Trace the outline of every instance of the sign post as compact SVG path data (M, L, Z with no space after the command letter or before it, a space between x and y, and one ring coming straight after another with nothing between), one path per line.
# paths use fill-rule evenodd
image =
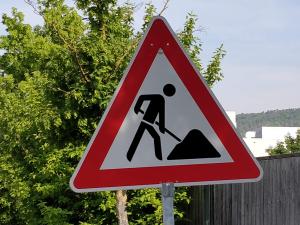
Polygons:
M174 190L175 192L174 184L172 183L163 183L162 186L161 190L162 194L163 212L163 224L166 225L174 225L174 208L173 204L174 200Z

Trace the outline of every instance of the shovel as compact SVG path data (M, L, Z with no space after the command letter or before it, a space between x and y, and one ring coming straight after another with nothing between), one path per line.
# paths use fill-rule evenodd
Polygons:
M178 137L172 132L166 128L165 127L165 132L169 134L172 137L179 142L174 148L166 159L171 160L191 159L206 158L217 158L222 156L219 153L203 134L200 130L194 129L188 132L188 133L182 141L179 137ZM155 125L159 126L159 122L155 121ZM140 110L139 111L144 115L144 111Z

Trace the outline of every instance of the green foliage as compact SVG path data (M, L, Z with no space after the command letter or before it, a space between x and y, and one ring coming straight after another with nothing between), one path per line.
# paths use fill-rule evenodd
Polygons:
M188 49L191 58L196 66L200 72L204 77L209 86L211 86L215 83L223 78L221 71L221 61L225 55L225 51L222 44L219 48L217 48L207 67L204 69L199 56L202 50L201 46L202 46L200 39L196 36L194 34L196 30L196 26L197 18L195 14L189 13L186 18L185 26L183 31L179 33L179 37L185 49Z
M128 191L128 198L129 200L128 205L129 217L132 224L142 225L153 224L158 225L162 224L162 210L161 197L161 193L160 189L154 188L148 188L150 189L145 189L134 191ZM181 188L176 188L174 200L176 207L174 211L175 216L175 220L180 222L184 216L184 211L190 202L189 192L187 187L183 187Z
M291 126L300 127L300 108L296 109L276 110L266 111L268 112L257 113L241 114L237 115L237 128L241 135L244 136L247 131L255 130L260 127L265 126Z
M35 6L37 12L44 18L44 25L35 27L25 24L23 14L15 9L12 10L12 16L2 15L2 23L6 26L7 34L0 37L0 49L4 51L0 58L0 209L0 224L29 225L54 224L80 224L84 225L109 224L117 224L115 208L116 201L114 192L104 192L84 194L76 194L69 189L69 179L98 123L134 51L142 32L134 33L133 22L133 14L134 6L129 4L118 6L115 0L77 0L75 8L66 6L63 0L38 0ZM131 224L161 224L161 203L159 189L146 189L138 191L129 191L128 213ZM210 85L221 79L220 61L224 55L223 47L218 48L207 68L203 68L200 62L201 46L194 33L197 18L193 15L188 15L184 29L179 35L196 65L202 72ZM184 215L184 206L190 202L187 188L177 188L175 197L176 217L179 222ZM145 18L144 30L155 12L154 6L148 3ZM82 11L83 17L78 11Z
M295 138L291 137L290 135L286 136L285 140L282 142L280 142L273 148L268 149L267 151L270 155L287 154L300 153L300 130L298 130Z

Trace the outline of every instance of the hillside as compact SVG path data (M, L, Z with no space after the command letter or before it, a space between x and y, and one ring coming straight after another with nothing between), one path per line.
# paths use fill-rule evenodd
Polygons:
M297 109L276 110L268 111L260 113L250 113L246 114L242 113L237 115L237 129L244 138L245 132L249 131L254 130L262 126L296 126L300 127L300 108L295 108Z

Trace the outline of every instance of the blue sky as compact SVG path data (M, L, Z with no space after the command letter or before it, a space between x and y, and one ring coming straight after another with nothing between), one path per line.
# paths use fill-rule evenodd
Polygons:
M198 33L203 43L203 62L207 63L213 51L223 43L227 53L222 64L224 79L213 87L213 91L225 109L239 112L259 112L274 109L280 109L300 107L300 22L300 0L294 0L189 0L171 0L168 8L164 15L174 30L178 31L182 29L185 17L189 11L199 16L198 25L203 30ZM25 13L25 22L33 24L42 23L42 19L33 13L30 7L21 0L0 1L0 13L9 12L12 5ZM134 0L136 4L143 5L135 11L135 26L139 28L142 22L144 0ZM157 0L151 1L160 11L164 1ZM5 28L0 24L0 34L5 34Z

